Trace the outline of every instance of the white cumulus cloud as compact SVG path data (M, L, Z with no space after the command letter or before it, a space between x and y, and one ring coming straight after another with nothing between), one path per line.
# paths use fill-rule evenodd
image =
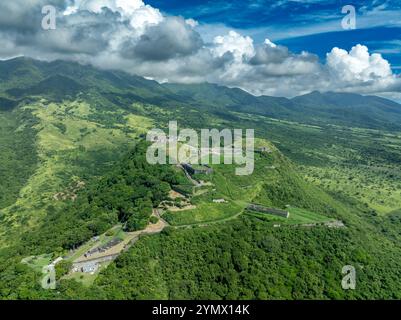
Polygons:
M370 54L367 47L359 44L354 46L349 52L339 48L333 48L327 55L325 62L321 62L317 56L310 52L293 53L287 47L276 44L267 38L263 43L256 43L251 37L242 35L236 31L228 31L224 28L216 30L217 35L206 41L197 30L202 30L194 19L163 15L157 8L147 5L141 0L14 0L0 2L0 40L3 44L0 48L0 58L7 58L18 55L24 55L44 60L63 59L92 64L97 67L108 69L117 69L160 81L190 83L207 81L234 87L238 87L255 94L263 94L289 97L309 92L313 90L328 91L342 91L368 93L401 92L400 77L393 74L389 63L379 54ZM56 6L58 14L56 30L42 30L41 25L42 14L41 8L48 4Z
M331 76L331 80L338 88L352 88L356 87L363 91L376 90L384 90L399 81L392 72L389 62L383 58L380 54L376 53L370 54L368 49L366 46L358 44L352 48L349 52L345 50L335 47L327 55L327 67Z

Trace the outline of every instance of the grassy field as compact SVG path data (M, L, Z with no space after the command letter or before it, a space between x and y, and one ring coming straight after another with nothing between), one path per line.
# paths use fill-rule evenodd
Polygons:
M63 277L64 280L74 280L86 287L90 287L98 276L100 272L104 270L110 265L111 261L109 261L101 264L97 271L92 274L90 273L77 272L71 273Z
M68 255L67 260L72 262L81 256L86 252L95 246L101 246L105 244L115 238L118 238L122 240L125 239L126 235L124 231L122 229L122 225L118 225L104 233L99 236L97 240L93 240L93 239L87 242L75 250L72 254Z

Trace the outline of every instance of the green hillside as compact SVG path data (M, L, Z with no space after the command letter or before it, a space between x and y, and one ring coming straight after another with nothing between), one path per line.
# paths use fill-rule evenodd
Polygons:
M160 84L120 72L98 70L88 66L58 61L50 63L20 58L0 62L0 142L0 299L100 298L118 299L342 299L401 298L400 196L401 130L389 117L397 119L400 105L375 97L352 96L349 113L344 113L341 105L349 101L346 95L316 93L294 99L255 97L239 89L231 89L210 84L190 85ZM258 147L264 146L266 151L255 151L255 170L251 176L235 176L235 165L211 165L212 174L195 174L189 179L180 168L173 165L151 166L144 160L147 145L143 140L147 131L154 127L166 129L170 120L177 120L180 128L254 128ZM40 287L42 265L61 256L70 264L98 241L129 238L133 232L150 229L160 222L168 224L153 234L146 234L117 253L119 257L88 279L75 275L64 276L70 269L61 265L57 290L45 290ZM341 289L341 267L352 264L358 272L357 290L347 291ZM248 209L249 205L255 203L263 207L289 211L289 219Z
M337 93L329 92L325 93L315 92L290 99L265 96L256 97L238 88L231 89L212 84L193 84L189 85L165 84L168 89L181 96L187 98L188 103L204 108L221 110L223 106L228 111L260 115L280 119L307 123L317 125L337 124L338 125L376 129L400 130L401 110L400 105L392 101L374 96L364 96L356 94Z

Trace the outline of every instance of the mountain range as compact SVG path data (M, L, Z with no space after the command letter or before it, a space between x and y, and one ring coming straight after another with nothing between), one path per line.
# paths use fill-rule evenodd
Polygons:
M96 91L113 99L112 95L116 93L127 103L138 101L149 103L165 103L170 106L186 104L204 110L221 112L222 109L233 112L248 113L266 116L274 118L314 124L333 124L378 129L400 129L401 117L401 105L393 101L375 96L364 96L359 94L326 92L322 93L316 91L308 94L290 99L278 97L262 96L255 96L237 88L230 88L208 83L194 84L160 84L155 81L117 71L99 70L87 65L62 61L46 62L37 61L27 58L16 58L0 62L0 79L2 83L0 94L1 108L10 108L16 105L23 98L36 95L41 95L55 99L60 99L81 93Z

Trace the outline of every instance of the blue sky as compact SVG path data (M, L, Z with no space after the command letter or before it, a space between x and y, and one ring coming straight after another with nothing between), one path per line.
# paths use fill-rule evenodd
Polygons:
M242 34L250 35L254 40L262 42L266 37L278 44L286 45L293 53L305 50L319 55L323 60L326 53L336 46L349 50L353 46L359 43L368 46L370 51L381 53L391 64L393 71L398 74L401 70L401 1L370 0L366 1L334 1L300 0L293 1L281 0L256 0L252 1L244 0L225 1L221 0L206 1L196 0L150 0L144 1L168 14L179 15L197 20L200 24L199 28L203 34L210 32L212 37L224 27L241 31ZM357 10L356 30L342 30L341 21L344 16L341 12L343 5L353 5Z
M314 91L353 92L363 94L375 94L401 101L401 2L382 0L353 1L281 0L272 1L260 0L211 1L185 0L14 0L0 2L0 59L6 59L22 55L46 61L59 59L77 61L105 69L121 70L161 82L182 83L198 83L207 82L240 88L256 95L266 95L292 97ZM344 5L353 6L356 12L356 30L344 30L341 23L346 15L341 12ZM43 6L54 5L57 28L43 28Z

